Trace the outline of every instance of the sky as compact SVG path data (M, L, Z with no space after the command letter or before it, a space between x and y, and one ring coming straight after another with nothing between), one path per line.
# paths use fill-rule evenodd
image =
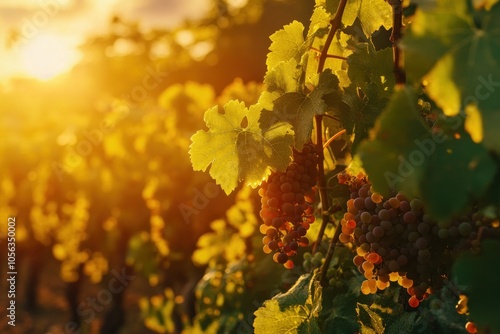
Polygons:
M0 81L15 76L33 76L40 79L49 79L55 73L59 73L70 68L79 58L77 47L87 36L106 32L110 22L110 18L117 14L126 19L139 21L143 29L172 27L189 18L195 19L204 15L210 8L212 2L208 0L0 0ZM8 36L14 31L18 31L20 35L20 40L8 50L7 45Z

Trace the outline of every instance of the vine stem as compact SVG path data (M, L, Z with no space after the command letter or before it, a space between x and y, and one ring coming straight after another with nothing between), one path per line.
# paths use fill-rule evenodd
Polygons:
M329 58L328 51L329 48L337 31L341 26L342 22L342 17L348 0L341 0L337 8L334 18L330 22L331 28L328 35L323 48L319 57L318 70L317 72L319 73L323 72L325 64L327 58Z
M322 210L322 224L319 231L317 240L313 247L312 252L314 254L322 241L326 227L330 221L330 215L328 211L329 207L329 201L326 189L326 184L324 168L323 136L322 119L323 115L315 115L316 134L317 142L316 144L319 156L318 167L318 185ZM328 50L336 33L342 24L342 17L348 0L340 0L335 14L330 23L331 27L328 35L320 54L317 73L322 73L324 69L326 60L329 57Z
M326 276L327 271L331 261L333 257L334 251L337 245L342 230L340 225L338 225L335 230L335 233L333 237L330 242L328 250L326 255L325 260L321 267L320 272L320 283L323 287L327 285Z
M320 195L321 206L322 210L322 224L319 231L317 240L313 246L312 254L316 253L317 249L321 243L326 227L330 220L330 215L328 211L329 205L329 201L326 189L326 183L324 165L323 135L322 124L322 115L315 115L317 146L317 152L319 156L318 163L318 187Z
M393 70L395 78L396 85L404 85L406 82L406 74L404 69L403 60L402 50L399 48L398 44L402 36L403 15L402 0L389 0L389 4L391 5L392 9L392 15L393 25L392 32L390 38L391 43L392 41L393 57Z

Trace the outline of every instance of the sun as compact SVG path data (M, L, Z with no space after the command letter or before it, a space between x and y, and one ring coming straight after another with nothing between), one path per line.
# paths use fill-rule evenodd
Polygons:
M21 50L21 60L23 69L26 75L42 80L48 80L58 75L69 71L76 63L79 59L79 53L74 47L69 44L67 40L62 37L56 35L40 34L28 42Z

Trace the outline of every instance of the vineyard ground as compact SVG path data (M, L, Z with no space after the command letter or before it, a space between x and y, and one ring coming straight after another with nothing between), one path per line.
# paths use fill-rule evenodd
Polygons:
M39 308L33 312L28 312L23 305L25 294L24 288L25 284L23 275L27 270L23 267L19 273L17 285L18 291L16 295L16 327L7 324L6 309L7 296L6 276L3 270L1 275L0 314L0 334L25 334L29 333L44 334L66 334L64 328L69 319L69 310L65 295L66 284L61 281L59 274L59 263L52 259L45 264L45 268L41 272L40 283L38 291ZM145 327L140 316L139 299L143 296L149 296L161 293L159 288L152 288L142 276L137 275L128 287L124 301L125 317L126 321L120 333L125 334L142 333L146 334L154 333ZM102 286L90 283L86 278L83 283L80 295L80 301L84 302L88 297L95 297ZM91 322L89 334L98 334L100 326L108 308L96 313L95 320ZM102 282L107 282L105 277Z

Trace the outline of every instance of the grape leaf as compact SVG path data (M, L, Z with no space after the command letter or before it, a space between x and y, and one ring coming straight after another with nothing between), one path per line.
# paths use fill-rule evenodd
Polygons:
M300 89L299 82L302 72L295 59L290 59L290 60L281 62L267 72L264 79L264 82L266 86L266 90L262 92L259 98L259 103L264 109L271 110L274 105L274 101L284 94L290 92L298 92Z
M500 206L500 173L497 173L493 179L490 185L488 190L485 193L483 197L482 202L485 206L493 205L493 207L499 208Z
M386 195L395 190L404 190L410 196L421 196L430 214L439 219L444 219L457 212L461 211L471 198L480 198L487 189L495 174L495 165L487 151L482 145L474 143L466 133L460 134L459 140L438 131L430 132L416 109L417 101L415 93L411 89L407 88L395 93L393 99L377 121L374 140L362 143L359 149L360 158L375 188ZM462 183L456 183L457 178Z
M299 334L314 333L321 333L317 318L321 310L322 297L321 299L322 288L317 280L318 270L314 275L310 274L302 275L290 290L285 293L280 294L265 302L263 307L259 308L255 313L256 317L254 323L255 333L295 333Z
M315 7L323 7L327 12L328 13L332 15L335 14L337 8L340 1L338 0L327 1L325 0L316 0L315 3L316 4Z
M197 240L197 248L192 255L192 262L198 265L205 265L212 261L223 259L229 262L237 260L241 258L245 252L246 247L243 239L238 234L234 234L232 230L228 228L227 224L223 219L212 221L210 226L214 232L205 233Z
M241 322L243 315L255 311L255 307L254 303L246 303L250 298L255 299L250 294L252 290L241 290L235 287L242 287L245 283L246 275L252 272L253 264L249 264L245 259L232 262L221 261L208 267L205 274L196 286L195 293L199 302L197 304L197 313L194 321L201 329L195 333L231 333L238 329L238 333L245 329L250 329L250 325ZM217 323L217 328L213 328L213 323Z
M480 0L482 1L477 1L478 5L476 5L476 8L480 8L484 6L486 9L490 9L493 5L497 3L500 0Z
M204 119L209 131L200 130L191 137L191 144L189 152L194 170L205 171L210 165L210 175L221 187L228 194L235 189L239 181L243 181L248 185L254 187L260 184L270 173L272 169L284 171L290 162L292 153L291 148L293 140L293 132L289 124L277 122L271 127L263 129L259 128L259 120L262 108L258 105L253 105L248 110L242 102L231 101L224 105L224 113L219 113L217 106L205 112Z
M496 166L485 147L473 142L465 132L459 139L450 137L441 144L436 143L430 146L431 141L426 141L430 152L435 145L435 151L428 155L429 164L421 182L421 197L426 204L426 208L431 215L437 218L447 219L451 214L462 211L471 198L480 198L487 189L495 176Z
M280 294L274 297L273 299L277 300L281 309L285 309L293 305L300 305L305 304L308 298L309 294L309 286L311 282L312 275L308 274L299 277L299 278L291 288L285 293Z
M151 240L145 240L140 235L136 235L130 239L127 252L127 261L133 263L135 271L140 273L147 277L150 277L156 275L160 272L157 261L157 250L154 244Z
M382 319L376 312L372 311L368 305L357 303L356 311L358 315L358 321L361 326L361 334L371 334L384 333L384 327L382 321Z
M315 54L311 51L307 61L306 76L306 80L314 85L318 83L313 81L317 74L317 70L319 65L319 55L316 50L322 50L326 42L327 36L325 35L322 36L318 30L311 41L311 48L316 49ZM352 52L351 48L349 47L349 43L352 43L352 36L340 30L338 30L335 34L330 44L327 52L328 54L345 58L349 56ZM326 69L331 69L333 73L340 77L342 86L349 86L349 81L345 74L345 60L341 58L328 57L325 62L324 67Z
M348 134L355 134L352 146L352 151L356 151L358 146L368 135L368 130L373 127L375 121L378 116L386 106L393 91L394 82L394 78L392 74L392 50L388 48L383 50L377 51L371 42L369 43L360 43L356 45L354 53L349 56L347 60L349 67L347 71L351 84L345 88L339 99L328 100L327 103L335 116L341 120L343 127L347 130ZM372 65L377 63L377 67Z
M416 324L418 319L417 318L417 313L413 312L409 313L410 312L402 312L395 314L386 314L387 320L384 321L386 324L387 333L419 333L423 331L415 331ZM420 325L422 324L422 320L419 324Z
M470 253L464 254L457 259L453 267L453 275L460 286L465 286L465 292L468 297L468 301L469 319L477 324L480 329L488 327L491 333L500 333L500 318L498 315L498 297L500 294L500 286L498 283L498 277L500 277L500 266L497 265L500 252L500 242L497 240L484 240L482 243L482 249L480 253L475 255Z
M250 200L243 200L239 199L237 203L228 209L226 213L227 222L237 230L242 238L247 238L251 236L254 232L256 226L258 226L257 218L254 214L254 208L252 205ZM238 197L242 191L250 192L250 188L244 188L238 193Z
M303 24L297 21L294 21L287 25L282 29L270 36L272 43L270 47L270 53L268 53L266 62L268 71L283 61L288 61L291 59L295 59L297 63L300 63L302 56L308 49L308 44L304 38L303 31L304 33L304 28Z
M387 1L381 0L351 0L347 2L342 19L343 24L347 26L353 25L357 18L360 20L364 34L369 37L383 25L388 30L392 25L392 10ZM324 0L316 0L316 6L323 6L327 12L333 15L338 8L339 0L326 1Z
M466 0L439 0L437 6L418 10L414 18L410 28L403 40L402 45L405 51L407 74L414 80L425 80L428 84L426 88L429 95L444 111L448 115L455 115L469 103L478 104L480 108L486 100L494 100L497 106L500 102L500 94L490 94L500 86L500 6L499 2L493 6L490 11L469 11Z
M384 0L351 0L347 2L343 17L343 23L348 26L353 25L356 19L360 20L363 31L366 36L369 37L382 26L388 29L392 26L392 7Z
M416 96L412 89L408 88L396 92L387 107L377 120L374 131L376 135L374 139L361 144L357 151L365 168L376 190L386 195L396 189L404 189L410 192L409 196L416 195L414 189L418 189L419 173L422 173L422 168L416 168L408 162L408 155L418 148L413 141L417 138L423 139L430 135L416 108Z
M327 104L332 111L331 114L341 120L342 127L347 130L347 134L354 134L354 138L351 149L355 153L359 145L362 141L368 137L368 132L373 126L376 119L387 105L388 99L379 97L379 91L375 88L373 84L368 84L364 91L359 87L351 85L344 89L339 99L327 99Z
M498 130L500 127L500 94L492 92L492 96L486 100L481 102L481 107L477 116L481 119L476 121L480 122L480 125L482 132L482 144L488 148L488 149L493 150L498 153L500 153L500 142L498 134ZM500 79L497 84L500 86Z
M328 333L354 333L359 331L359 325L357 321L356 308L357 300L359 296L359 288L361 281L355 277L349 279L346 283L348 284L348 288L344 289L340 293L338 290L330 288L325 288L323 293L322 326L323 332ZM358 291L356 292L351 291L353 287Z
M303 145L309 141L311 137L313 126L313 119L314 115L323 114L326 110L327 106L322 97L339 89L338 85L339 83L337 77L332 74L330 70L326 70L319 75L318 86L309 94L298 92L287 93L283 95L274 102L274 107L272 111L263 112L261 119L261 126L269 126L277 122L287 122L292 125L295 133L295 147L300 151Z
M163 294L155 295L150 299L146 298L140 298L139 305L141 312L141 316L144 320L145 326L156 332L173 332L175 329L175 325L173 320L173 316L175 307L174 296L174 292L168 287Z
M310 21L310 25L308 31L308 36L315 36L320 38L324 36L328 33L331 17L323 6L316 6L311 17Z
M366 91L368 90L370 85L374 85L377 93L383 97L387 98L391 96L395 82L393 71L393 57L391 48L385 48L376 52L374 44L370 42L368 43L361 43L357 44L354 53L348 57L347 62L349 66L347 72L350 80L355 85Z
M278 334L282 333L285 334L316 333L320 334L319 326L315 318L310 319L310 312L306 306L296 305L291 306L284 311L280 310L279 303L275 300L269 300L264 303L264 307L259 308L255 313L256 317L254 322L255 334L275 333Z
M395 301L395 297L399 294L398 288L392 288L374 297L375 301L369 305L357 302L356 311L358 315L358 319L361 329L360 333L423 333L428 323L423 317L414 312L405 312L402 307L401 303Z

